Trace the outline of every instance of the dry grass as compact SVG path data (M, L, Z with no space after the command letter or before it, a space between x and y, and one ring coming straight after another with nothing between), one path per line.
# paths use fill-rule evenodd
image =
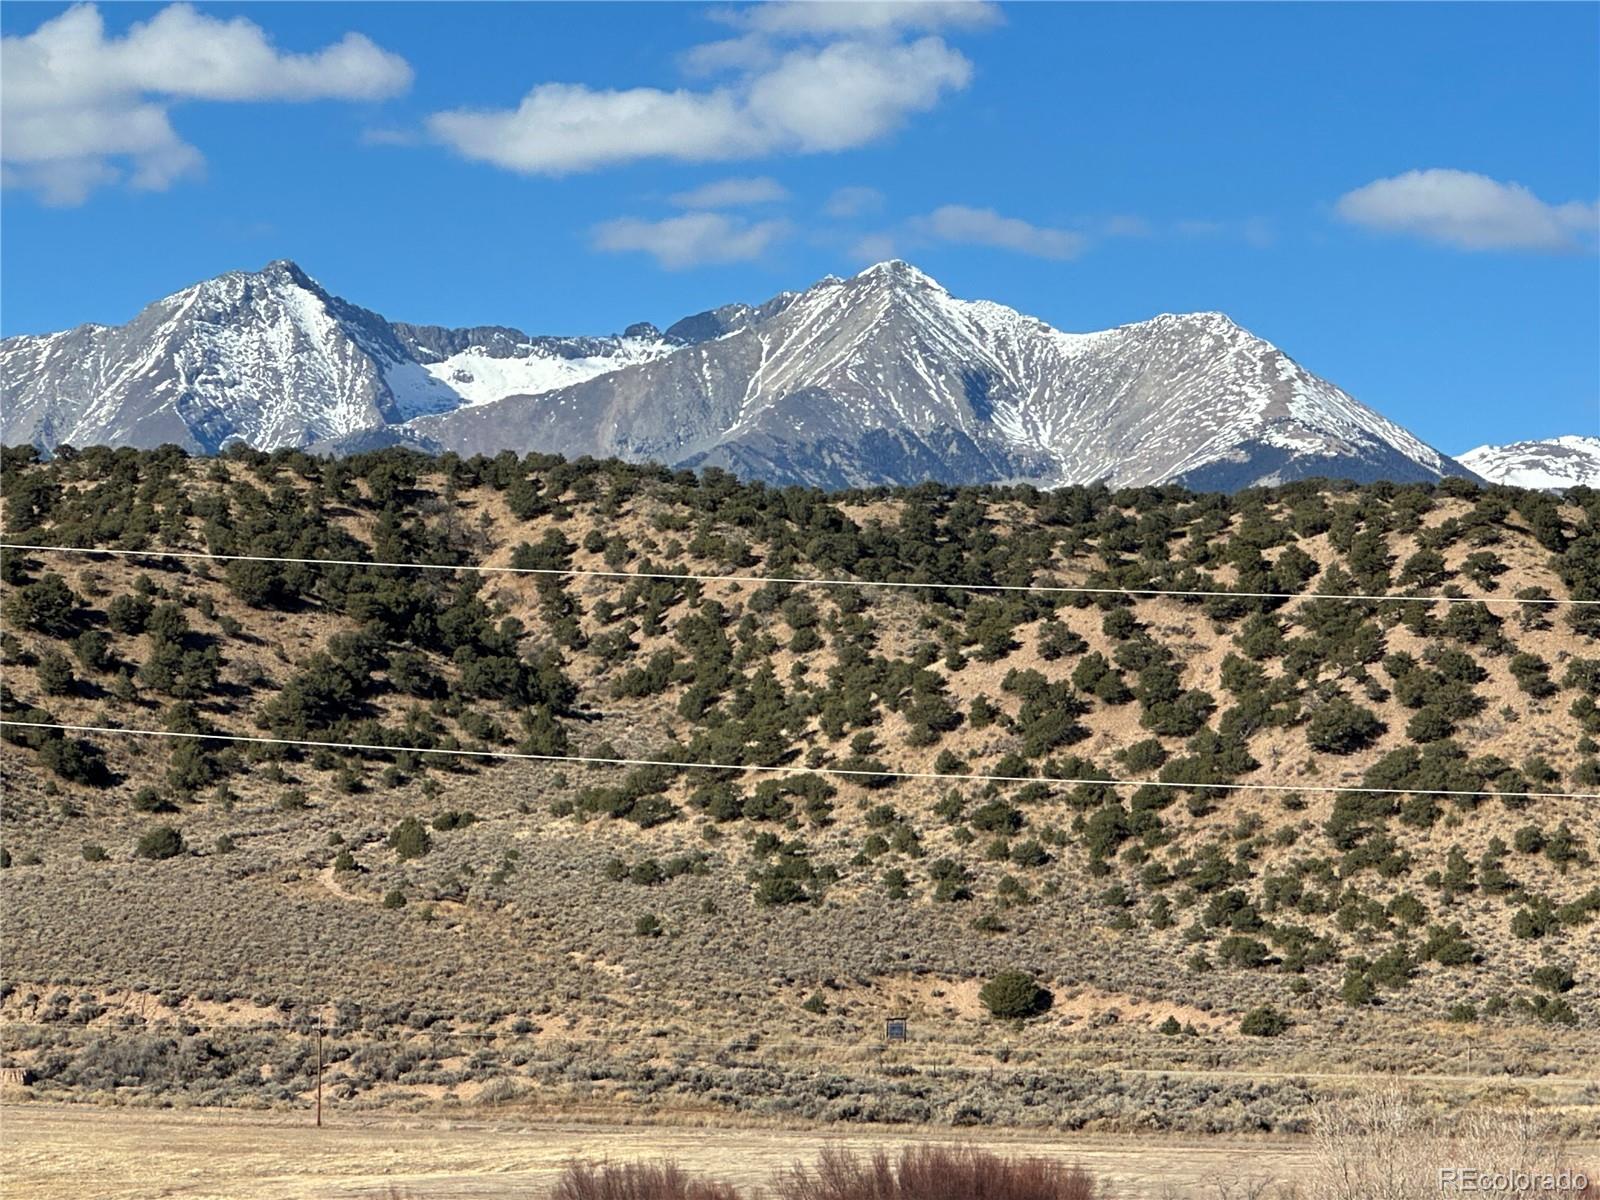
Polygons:
M964 1144L957 1135L914 1129L713 1129L696 1125L584 1123L570 1106L544 1122L525 1114L504 1121L334 1115L323 1129L312 1128L309 1116L169 1109L7 1104L1 1116L0 1169L5 1194L37 1200L145 1200L157 1191L218 1200L442 1200L446 1196L493 1200L546 1200L577 1163L676 1164L683 1178L720 1183L731 1200L788 1200L776 1186L801 1161L814 1173L825 1149L849 1152L866 1171L883 1151L893 1176L905 1149L940 1145L960 1154L962 1144L1014 1161L1044 1158L1082 1166L1111 1200L1341 1200L1325 1182L1320 1149L1311 1137L1167 1137L1149 1134L1032 1134L987 1129ZM1570 1160L1592 1168L1600 1159L1600 1144L1572 1146ZM1401 1150L1423 1156L1431 1145L1411 1128ZM1366 1142L1346 1141L1340 1155L1366 1154ZM890 1192L884 1194L902 1200L921 1193ZM1437 1188L1427 1196L1448 1200Z
M1446 1122L1402 1088L1390 1086L1319 1107L1313 1126L1316 1157L1309 1189L1312 1200L1427 1200L1455 1191L1478 1190L1464 1185L1462 1171L1509 1182L1504 1186L1482 1188L1504 1197L1579 1200L1593 1194L1582 1165L1571 1160L1559 1132L1546 1115L1527 1108L1470 1111ZM1539 1179L1555 1180L1558 1186L1540 1185ZM1572 1186L1561 1186L1564 1172Z
M896 1158L881 1150L866 1158L844 1149L826 1148L812 1167L797 1166L777 1177L772 1188L778 1200L1091 1200L1101 1193L1093 1178L1080 1168L1047 1158L1002 1156L973 1146L933 1146L905 1147Z
M1517 1200L1594 1200L1600 1192L1567 1154L1551 1123L1526 1109L1482 1110L1447 1126L1401 1088L1389 1088L1330 1104L1317 1119L1310 1170L1295 1179L1248 1171L1214 1172L1185 1188L1163 1184L1162 1200L1429 1200L1453 1194L1489 1193ZM811 1165L799 1164L775 1172L766 1187L739 1188L688 1172L670 1160L618 1164L574 1162L539 1200L1096 1200L1117 1194L1104 1179L1052 1157L998 1153L973 1144L919 1144L862 1153L836 1145L824 1147ZM1126 1153L1130 1159L1149 1150L1128 1139Z
M562 1177L549 1192L549 1200L740 1200L740 1193L730 1185L693 1177L671 1162L656 1163L574 1163L569 1165Z

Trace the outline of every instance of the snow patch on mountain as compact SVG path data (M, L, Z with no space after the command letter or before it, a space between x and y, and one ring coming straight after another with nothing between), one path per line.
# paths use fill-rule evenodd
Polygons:
M485 347L475 346L423 366L428 375L458 398L458 404L473 405L489 403L513 395L532 395L553 391L617 369L658 358L677 348L659 339L624 337L616 340L614 352L567 358L529 342L518 348L525 353L511 356L494 355Z
M452 411L462 405L465 397L428 367L408 359L402 362L385 365L383 369L384 382L394 397L397 411L401 420L405 420Z
M1600 437L1584 435L1564 435L1552 439L1524 441L1503 445L1484 445L1458 456L1458 460L1482 477L1496 483L1533 489L1562 490L1576 486L1600 487Z

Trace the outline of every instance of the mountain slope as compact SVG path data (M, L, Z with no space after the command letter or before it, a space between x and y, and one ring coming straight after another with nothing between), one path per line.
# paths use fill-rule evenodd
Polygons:
M307 1030L328 1019L330 1095L364 1110L513 1077L538 1103L625 1104L629 1119L751 1113L1086 1126L1301 1129L1319 1094L1424 1058L1476 1108L1509 1078L1535 1080L1560 1120L1600 1131L1592 1064L1600 1023L1600 761L1594 743L1600 623L1563 601L1600 595L1600 506L1461 489L1299 488L1234 497L1155 492L890 489L870 497L785 491L602 462L421 463L400 489L385 458L267 470L261 455L206 463L151 452L38 462L7 455L6 525L22 543L149 550L144 560L53 551L7 556L5 677L0 744L0 905L10 930L0 1008L10 1065L30 1070L38 1099L283 1106L310 1100ZM977 995L986 978L1021 966L1059 997L1024 1027L988 1019ZM1149 588L1113 606L982 589L984 584ZM571 575L392 570L397 535L439 564L572 569ZM307 562L285 572L227 569L167 552L273 555L288 541ZM914 1057L886 1072L876 1050L887 1013L910 1016ZM545 755L731 764L714 772L541 761ZM1328 594L1480 595L1497 578L1490 602L1344 603ZM38 723L219 734L190 742L37 728ZM222 737L326 741L322 753L251 753ZM1262 1004L1292 1019L1279 1037L1245 1036L1240 1019ZM160 825L183 839L172 858L140 852ZM340 742L467 751L343 754ZM969 581L978 587L852 587L850 581ZM1533 586L1559 603L1541 614L1513 597ZM1156 592L1216 589L1202 605Z
M1541 441L1524 441L1503 445L1484 445L1459 456L1459 461L1487 480L1511 486L1544 489L1563 489L1579 485L1600 488L1600 436L1568 435Z
M667 356L536 397L514 397L468 411L412 421L406 431L418 444L472 453L511 447L726 467L746 477L823 486L1024 480L1050 485L1106 479L1122 485L1181 481L1199 487L1231 488L1324 474L1358 479L1421 480L1466 473L1461 467L1218 313L1171 315L1099 333L1069 334L995 303L961 301L908 263L892 262L748 309L738 305L683 322L668 332L694 336L694 343Z

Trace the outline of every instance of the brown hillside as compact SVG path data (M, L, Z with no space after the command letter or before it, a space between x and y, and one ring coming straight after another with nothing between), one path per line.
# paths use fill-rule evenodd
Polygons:
M330 464L287 453L192 460L168 452L90 451L41 464L7 451L3 512L7 541L137 551L125 556L6 550L3 561L5 950L2 1048L39 1094L265 1104L297 1102L313 1084L307 1028L328 1026L331 1094L341 1105L530 1102L659 1113L1198 1129L1299 1129L1317 1098L1371 1072L1420 1070L1452 1104L1520 1089L1590 1130L1597 1111L1576 1067L1600 1026L1600 763L1600 616L1526 600L1597 598L1599 498L1473 488L1302 486L1225 497L1166 490L920 489L834 496L608 463L369 456ZM1048 988L1051 1003L1025 1020L992 1016L978 991L1007 969ZM172 558L175 552L549 569L544 575ZM469 757L461 751L731 763L720 771ZM18 722L161 730L199 739L62 734ZM1185 597L982 589L1028 584L1201 592ZM761 583L770 576L950 584L927 589ZM1026 777L1027 782L896 778L897 772ZM368 753L288 745L289 740L410 747ZM910 1016L910 1041L884 1044L886 1016ZM649 572L752 577L744 581L628 578ZM1399 602L1316 599L1317 592L1412 596ZM1084 777L1161 781L1160 787L1058 783Z

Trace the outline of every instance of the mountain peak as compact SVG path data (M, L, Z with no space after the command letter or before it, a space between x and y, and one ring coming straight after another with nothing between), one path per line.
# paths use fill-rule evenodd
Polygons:
M920 287L942 292L947 291L938 281L905 260L891 259L873 264L857 274L854 279L865 282L884 282L895 285Z
M314 281L292 260L284 258L273 260L267 264L257 274L266 279L290 283L304 287L315 287Z
M284 258L270 261L258 270L234 269L200 281L177 295L184 295L197 291L203 295L234 295L242 285L247 291L265 289L272 291L287 289L298 289L315 293L322 293L320 286L294 261Z
M1189 328L1197 328L1220 332L1244 331L1242 327L1225 313L1213 310L1205 310L1177 313L1163 313L1153 318L1154 322L1179 325Z

